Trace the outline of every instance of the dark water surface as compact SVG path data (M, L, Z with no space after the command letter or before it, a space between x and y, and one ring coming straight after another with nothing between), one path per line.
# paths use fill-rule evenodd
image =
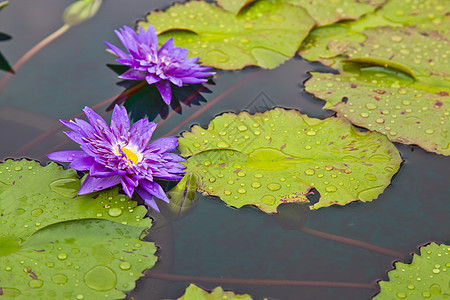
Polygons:
M311 236L299 231L282 229L273 218L249 206L238 210L228 207L216 197L200 197L198 206L190 215L179 221L152 232L149 238L161 246L158 253L160 260L153 271L158 272L207 277L291 280L307 280L368 283L387 278L386 271L392 268L395 258ZM97 16L84 24L74 27L27 63L13 78L0 96L0 133L3 141L0 150L2 159L10 157L15 150L37 135L57 124L57 118L66 119L79 112L85 105L92 106L120 92L121 88L115 86L116 76L104 64L114 62L113 56L105 52L104 40L119 44L112 30L125 25L132 26L135 20L144 16L147 11L169 6L170 0L105 0ZM306 227L371 243L403 253L407 262L411 261L411 252L418 252L417 247L431 241L450 242L449 193L449 161L447 157L426 152L418 147L396 144L405 162L391 184L378 199L370 203L353 203L344 207L330 207L308 212ZM195 123L205 125L216 115L226 111L238 112L249 107L254 99L266 99L271 105L297 109L313 117L327 117L333 113L321 109L323 102L304 92L302 83L308 78L308 71L327 70L319 64L305 61L297 57L275 69L262 71L254 67L238 72L217 71L216 84L206 99L212 100L256 72L260 72L256 78L228 95L223 100L197 119ZM52 0L14 0L0 13L0 31L13 35L13 40L1 43L1 52L12 63L36 43L62 25L61 12L72 1ZM307 287L292 287L268 285L221 284L226 289L251 294L256 299L368 299L378 291L366 289ZM145 277L138 282L136 290L130 294L136 299L175 299L181 296L189 282L168 282ZM28 151L26 157L39 159L66 138L60 132ZM163 135L199 108L183 108L183 115L172 118L157 131L156 135ZM66 144L63 149L75 149L76 143ZM210 289L218 285L199 283L202 287Z

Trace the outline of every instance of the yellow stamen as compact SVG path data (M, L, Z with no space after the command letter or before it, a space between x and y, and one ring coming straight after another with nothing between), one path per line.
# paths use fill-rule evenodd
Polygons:
M130 159L133 164L137 164L139 162L139 158L138 157L135 153L130 150L126 148L121 148L122 152L126 155L126 159L129 163Z

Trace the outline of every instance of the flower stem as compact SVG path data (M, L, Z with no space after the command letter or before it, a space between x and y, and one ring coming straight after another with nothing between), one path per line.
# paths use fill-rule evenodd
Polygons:
M65 24L54 32L45 38L37 44L21 57L12 68L16 72L33 56L43 48L50 43L66 32L71 26L67 24ZM13 75L12 73L6 73L0 82L0 94L4 88L7 84Z
M303 232L317 237L333 241L349 245L356 247L361 248L375 252L385 255L402 259L405 257L402 253L392 250L388 249L368 243L353 239L336 235L315 230L305 227L301 228L302 233Z
M174 281L203 282L221 284L225 283L232 284L257 285L262 285L295 286L309 286L322 287L337 288L335 287L344 288L353 288L368 289L377 290L378 288L375 284L344 282L318 281L308 281L286 280L275 280L253 279L245 279L223 278L216 278L192 276L171 274L157 273L150 271L146 271L146 274L153 278L158 279Z
M17 157L21 155L27 151L34 146L38 144L47 138L61 130L65 126L60 123L59 122L56 126L43 133L32 140L20 148L12 154L13 157ZM146 82L142 82L129 89L122 92L117 95L107 99L100 103L99 103L92 107L93 110L97 110L102 108L106 106L119 97L122 97L132 93L134 93L146 86ZM85 113L81 112L71 117L71 119L82 117Z
M237 89L243 85L253 80L257 77L261 75L264 70L261 70L252 74L229 89L217 97L200 108L190 116L176 126L170 131L163 136L170 136L175 134L187 124L191 122L201 115L210 108L222 100Z

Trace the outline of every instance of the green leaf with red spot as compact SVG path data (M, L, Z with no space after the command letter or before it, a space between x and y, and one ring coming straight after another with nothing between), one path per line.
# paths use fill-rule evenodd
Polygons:
M324 120L310 118L293 110L275 109L261 114L251 115L245 112L236 115L227 113L215 118L206 129L195 125L190 132L185 132L179 140L179 148L183 156L189 156L186 162L187 170L197 177L198 188L205 193L218 196L229 205L235 207L251 204L268 213L276 212L278 204L293 202L308 202L307 195L314 188L320 193L321 199L310 208L315 209L335 204L344 205L353 201L372 201L387 187L393 174L398 170L401 160L398 151L384 136L377 133L360 131L342 118L331 118Z
M420 255L414 254L411 264L407 264L400 262L395 262L395 269L388 272L389 281L379 281L381 292L372 299L378 300L389 299L445 299L450 297L450 245L432 243L420 248Z

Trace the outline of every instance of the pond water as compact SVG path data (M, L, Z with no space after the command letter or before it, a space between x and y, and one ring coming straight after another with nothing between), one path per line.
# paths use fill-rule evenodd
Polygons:
M283 229L272 217L251 206L233 210L217 198L200 196L198 207L183 219L152 231L147 239L156 242L160 247L158 254L160 258L152 272L218 278L330 281L337 282L371 283L387 278L386 272L391 269L397 258L313 236L300 231ZM113 30L125 25L131 26L148 11L169 6L169 0L133 1L105 0L97 16L85 23L73 28L34 57L15 75L0 96L0 130L3 141L0 151L3 159L11 157L16 150L38 134L56 125L59 119L67 119L76 114L86 105L92 106L122 91L115 83L117 78L104 64L115 61L105 50L103 40L118 44ZM449 243L450 227L448 192L449 159L443 156L427 152L418 147L396 144L404 161L389 187L373 202L366 203L356 202L343 207L335 206L307 212L306 227L312 229L370 243L402 253L406 262L411 262L411 253L418 252L418 247L431 241ZM304 91L303 83L309 76L307 72L329 70L324 66L295 57L272 71L249 68L236 72L218 71L211 94L206 95L208 102L226 93L224 99L181 130L188 130L192 124L207 125L214 116L229 111L251 110L255 103L296 109L313 117L326 118L334 112L321 110L324 103ZM56 0L20 1L13 0L0 16L0 30L13 36L13 40L1 43L3 55L12 63L41 39L62 25L61 12L71 1ZM255 299L367 299L376 294L375 289L296 286L205 283L197 282L200 286L210 289L218 285L238 293L249 293ZM137 299L175 299L181 296L190 281L164 281L147 276L138 281L137 288L128 296ZM19 156L42 160L43 165L49 161L42 157L66 139L59 132ZM158 129L155 137L164 135L199 108L195 107L183 107L183 114L175 116ZM78 145L69 142L59 149L75 149ZM251 76L255 77L243 85L238 85Z

